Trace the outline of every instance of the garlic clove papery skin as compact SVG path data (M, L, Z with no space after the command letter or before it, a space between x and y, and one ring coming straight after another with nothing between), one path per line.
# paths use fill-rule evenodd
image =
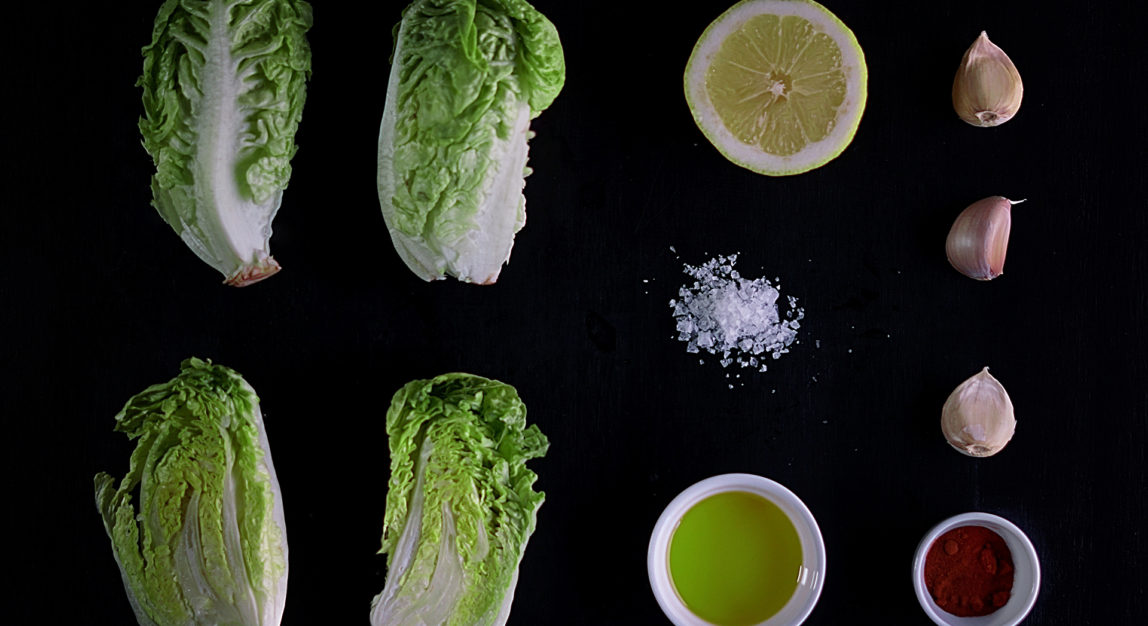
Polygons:
M1012 118L1019 110L1023 96L1023 85L1020 75L1012 61L1004 51L989 40L986 32L984 30L964 55L954 80L952 94L954 108L960 118L971 125L982 127L990 127L1000 125Z
M941 424L945 438L952 447L967 456L986 457L997 453L1010 441L1015 431L1016 423L1013 405L1008 394L1000 382L991 375L986 366L982 371L966 380L951 393L943 406Z
M952 266L961 273L977 280L991 280L1003 274L1011 226L1011 206L1025 200L1012 201L1000 196L993 196L974 203L962 211L955 220L946 239L946 256Z

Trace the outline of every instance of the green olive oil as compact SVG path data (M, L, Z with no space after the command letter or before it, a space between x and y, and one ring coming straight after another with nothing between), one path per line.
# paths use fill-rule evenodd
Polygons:
M719 626L746 626L762 622L780 611L796 591L803 556L799 536L791 520L776 504L756 494L740 491L717 493L700 501L686 512L672 535L669 551L669 570L674 587L685 605L697 616Z

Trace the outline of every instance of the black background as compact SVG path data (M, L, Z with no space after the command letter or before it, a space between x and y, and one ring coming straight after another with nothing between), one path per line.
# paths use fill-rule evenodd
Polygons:
M0 230L4 434L7 520L16 525L3 578L5 623L131 623L132 615L93 500L92 475L125 472L131 447L111 419L131 394L175 376L180 360L195 354L238 369L260 393L287 512L292 580L283 624L366 624L370 601L384 581L384 557L377 555L388 472L384 415L391 394L408 380L460 369L513 383L553 445L533 466L547 498L521 567L511 624L664 624L649 588L644 564L649 533L662 508L683 488L714 473L753 472L783 482L805 501L820 523L829 555L827 585L809 624L926 624L910 586L910 562L920 536L943 518L965 511L996 512L1025 529L1040 554L1045 579L1029 624L1132 624L1148 620L1145 592L1146 300L1145 60L1139 14L1128 1L1060 10L1052 3L830 2L864 47L869 69L868 107L852 146L827 166L795 177L762 177L727 162L696 129L682 95L681 74L696 38L729 2L536 2L562 35L568 69L564 91L534 124L526 222L497 286L421 282L402 265L386 234L375 191L375 160L392 36L403 2L315 3L313 70L291 181L271 239L282 273L250 288L230 289L183 245L149 205L151 163L138 138L140 47L147 43L158 2L12 3L6 10L2 209L9 223ZM685 280L680 266L734 251L744 275L776 277L807 311L799 343L763 375L744 369L735 389L712 357L703 365L675 339L668 301ZM993 459L969 459L949 449L938 428L941 405L952 388L987 364L1012 394L1020 424L1013 442ZM1017 118L994 130L965 126L952 111L948 92L960 56L983 28L1012 56L1025 81L1025 100ZM969 203L997 194L1029 201L1015 208L1006 275L990 283L973 282L948 267L942 245L952 218Z

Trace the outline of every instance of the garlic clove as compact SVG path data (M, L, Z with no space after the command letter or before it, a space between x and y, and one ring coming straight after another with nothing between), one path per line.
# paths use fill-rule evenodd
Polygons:
M986 457L997 453L1009 442L1015 431L1016 424L1013 405L1008 394L1000 382L991 375L986 366L982 371L966 380L950 394L942 410L941 426L947 441L953 448L966 455L976 457Z
M1000 125L1012 118L1019 109L1023 96L1023 83L1015 66L1005 52L989 40L986 32L984 30L964 55L953 83L952 96L954 108L962 120L974 126L989 127Z
M962 211L955 220L946 239L946 255L951 265L961 273L978 280L989 280L1000 276L1003 272L1011 226L1011 206L1025 200L1012 201L1000 196L993 196L974 203Z

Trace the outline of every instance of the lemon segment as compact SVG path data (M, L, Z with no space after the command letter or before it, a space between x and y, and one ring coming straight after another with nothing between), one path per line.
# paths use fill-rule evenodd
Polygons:
M795 174L819 167L841 153L854 136L865 106L867 74L864 56L851 31L819 4L806 0L743 0L712 23L695 46L685 73L686 96L695 120L708 139L728 158L741 166L768 175Z

